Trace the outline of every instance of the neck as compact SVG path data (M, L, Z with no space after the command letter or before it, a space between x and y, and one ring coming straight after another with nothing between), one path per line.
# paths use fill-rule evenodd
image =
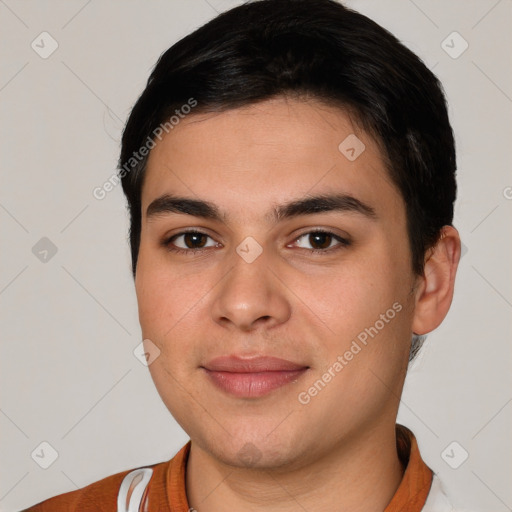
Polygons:
M192 442L187 467L186 487L189 504L199 512L256 511L290 512L303 509L309 512L332 510L350 510L356 512L384 510L397 490L403 475L403 469L397 453L395 427L386 425L360 433L334 447L322 456L292 471L285 471L286 468L258 469L233 468L215 459Z

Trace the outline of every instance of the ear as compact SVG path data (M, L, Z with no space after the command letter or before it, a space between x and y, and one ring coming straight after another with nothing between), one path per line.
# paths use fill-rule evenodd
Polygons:
M453 296L455 278L458 265L460 259L461 247L460 237L457 230L452 226L443 226L439 240L435 246L427 252L423 275L418 277L416 288L415 308L412 327L414 334L426 334L439 326L447 314L451 304Z

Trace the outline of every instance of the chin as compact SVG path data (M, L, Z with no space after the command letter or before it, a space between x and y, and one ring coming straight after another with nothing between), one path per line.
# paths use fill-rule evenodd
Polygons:
M284 432L279 436L272 436L272 440L268 435L269 430L257 435L253 432L234 436L225 435L220 439L207 438L205 442L200 442L202 449L207 451L209 455L227 465L242 469L253 469L268 470L297 464L300 457L299 452L301 448L297 442L291 442L290 435Z

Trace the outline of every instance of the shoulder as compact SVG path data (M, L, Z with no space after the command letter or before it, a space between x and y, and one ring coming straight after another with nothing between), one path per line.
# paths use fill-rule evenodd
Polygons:
M114 474L90 484L80 489L55 496L25 509L20 512L57 512L62 511L71 512L75 511L86 512L97 512L117 510L117 500L122 482L126 476L133 471L144 468L151 468L153 472L152 478L159 483L165 480L165 474L170 462L170 461L163 462L131 469Z

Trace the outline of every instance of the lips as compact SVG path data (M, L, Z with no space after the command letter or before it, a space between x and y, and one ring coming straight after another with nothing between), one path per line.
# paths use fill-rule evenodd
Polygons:
M202 367L213 384L221 390L231 395L242 398L255 398L264 396L277 389L297 380L307 371L309 367L279 358L271 357L242 358L235 356L222 356L214 359Z

